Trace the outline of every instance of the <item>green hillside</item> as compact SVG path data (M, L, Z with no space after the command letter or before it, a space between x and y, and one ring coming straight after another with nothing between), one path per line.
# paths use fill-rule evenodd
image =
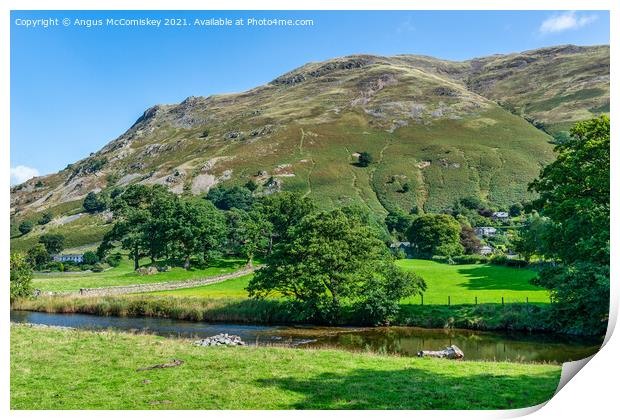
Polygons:
M383 57L364 55L345 57L306 65L245 93L188 98L178 105L158 105L148 109L128 131L96 153L55 174L30 180L11 189L12 246L17 250L35 242L43 227L20 238L14 228L23 219L37 220L44 211L52 211L57 219L79 211L79 203L88 192L125 186L132 183L163 184L176 193L202 195L217 184L242 184L252 179L259 187L255 194L265 194L282 189L306 193L326 208L354 203L368 208L379 219L396 207L408 211L415 206L426 211L440 211L460 197L477 196L499 209L530 198L526 185L538 175L541 166L553 160L552 136L571 122L604 110L609 100L609 47L560 47L517 54L454 62L410 55ZM106 227L94 218L83 218L49 228L67 232L71 247L100 239ZM370 152L375 162L366 168L355 165L360 152ZM95 229L87 229L90 219Z

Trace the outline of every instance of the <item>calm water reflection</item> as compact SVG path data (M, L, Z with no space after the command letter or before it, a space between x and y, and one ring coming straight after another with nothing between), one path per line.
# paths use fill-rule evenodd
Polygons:
M163 336L184 337L206 337L225 332L241 336L243 340L252 345L282 345L304 347L332 347L356 351L366 351L413 356L420 350L437 350L454 343L464 351L467 360L499 360L535 362L547 361L559 363L583 358L594 354L600 347L601 341L561 335L483 332L464 330L425 329L406 327L368 328L288 327L231 324L216 324L155 318L104 317L84 314L57 314L22 311L11 311L11 321L99 330L110 328L123 331L146 331Z

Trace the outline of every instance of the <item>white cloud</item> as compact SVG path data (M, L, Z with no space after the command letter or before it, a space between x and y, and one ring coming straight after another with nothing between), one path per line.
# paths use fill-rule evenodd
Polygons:
M39 172L37 169L29 167L23 165L19 165L15 167L11 167L10 172L10 178L11 186L13 185L20 184L34 177L39 176Z
M574 11L569 11L561 14L555 15L543 21L539 29L541 33L555 33L570 30L578 29L587 25L593 22L597 19L597 16L591 15L580 16Z

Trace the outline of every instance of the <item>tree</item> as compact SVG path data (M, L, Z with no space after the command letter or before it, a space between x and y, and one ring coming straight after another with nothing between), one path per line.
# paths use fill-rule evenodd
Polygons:
M372 289L387 291L394 282L403 281L410 283L415 279L403 276L401 271L396 269L386 247L360 219L354 215L348 215L341 208L327 212L321 212L305 216L289 233L289 240L279 243L267 258L265 267L259 270L249 283L248 290L251 297L263 297L276 293L290 298L299 304L308 317L332 323L338 316L345 301L360 305L364 302L372 304L364 294ZM402 289L404 293L414 293L423 285L423 281L416 276L415 282ZM389 300L394 296L386 295L385 299Z
M254 199L250 190L244 187L236 186L228 187L222 186L218 186L209 190L206 199L212 202L218 209L225 210L229 210L234 208L248 211L254 201Z
M33 223L30 221L26 220L26 221L21 222L18 228L22 235L26 235L28 233L32 231L33 227Z
M474 229L470 226L466 224L461 224L460 243L464 249L464 253L470 255L479 253L480 249L482 245L481 242L476 235Z
M92 191L88 193L83 202L83 207L86 212L91 213L95 213L100 212L106 210L108 205L108 201L106 195L102 193L98 194Z
M247 264L249 267L253 266L253 259L257 252L267 248L271 236L272 226L265 215L258 206L249 212L236 209L231 210L231 215L229 219L231 225L230 230L236 244L238 244L239 251L245 255Z
M199 253L206 257L213 251L221 247L225 233L225 218L210 201L193 199L177 201L174 216L175 222L172 229L172 236L184 261L183 268L190 269L190 259L192 255Z
M99 262L99 259L96 253L91 251L88 251L83 254L83 260L82 258L83 263L89 265L93 265Z
M404 213L402 210L398 209L397 210L389 212L385 219L385 223L389 232L394 234L398 240L404 240L406 237L406 233L413 221L415 217L412 215Z
M50 256L47 250L43 244L39 243L30 248L27 252L26 257L28 262L32 267L37 268L41 267L45 264L50 261Z
M452 216L444 214L427 214L416 218L407 232L407 237L411 243L412 249L416 255L428 258L436 255L451 256L458 255L463 253L463 248L460 242L461 225Z
M559 327L566 331L599 334L606 330L609 306L610 192L610 121L607 115L575 124L570 132L571 138L556 146L557 159L543 169L538 179L530 184L530 190L537 192L539 197L534 203L541 215L550 219L541 248L541 253L547 258L555 260L558 264L541 271L534 283L550 289L554 302L552 310Z
M23 254L10 254L10 299L13 300L19 297L29 297L33 292L32 281L32 268L25 258Z
M523 205L520 203L514 203L516 204L512 204L509 208L509 215L512 217L520 216L522 214L523 210Z
M294 227L306 216L314 211L316 207L312 200L297 193L285 192L281 192L263 197L258 204L255 211L259 211L264 214L271 225L271 228L267 253L270 253L274 245L282 241L286 241L289 236L289 230Z
M462 206L466 208L472 210L476 210L481 209L485 206L484 205L483 201L478 197L474 196L470 196L462 198L459 202Z
M373 158L371 154L365 151L359 154L358 161L358 166L363 167L367 167L374 162Z
M38 223L40 225L45 225L49 223L53 218L53 214L50 212L45 212L39 220Z
M248 180L245 185L243 186L251 192L254 192L258 187L256 183L252 180Z
M550 223L549 219L540 216L535 210L532 214L528 215L522 228L518 232L513 241L515 252L522 256L526 261L530 261L531 257L537 254L543 255L547 239L546 235L550 228Z
M112 228L104 237L102 242L97 251L97 255L101 261L107 252L114 247L113 242L120 242L121 248L129 251L129 256L134 262L134 270L138 270L140 258L150 255L152 259L156 258L164 245L160 237L153 235L154 214L162 216L168 213L164 204L166 199L173 200L177 198L162 185L147 186L139 184L134 184L129 187L112 202L111 208L115 222Z
M53 255L60 253L64 248L64 243L65 237L61 234L56 234L48 233L43 235L39 239L39 243L43 244L47 250L48 254Z

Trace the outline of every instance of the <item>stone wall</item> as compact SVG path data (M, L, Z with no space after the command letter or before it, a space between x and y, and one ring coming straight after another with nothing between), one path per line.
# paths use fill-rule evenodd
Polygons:
M257 267L247 268L232 273L216 276L199 279L190 280L175 282L169 282L142 284L123 286L117 286L98 288L82 288L77 295L84 296L99 296L114 295L160 291L173 290L201 286L220 282L252 273Z

